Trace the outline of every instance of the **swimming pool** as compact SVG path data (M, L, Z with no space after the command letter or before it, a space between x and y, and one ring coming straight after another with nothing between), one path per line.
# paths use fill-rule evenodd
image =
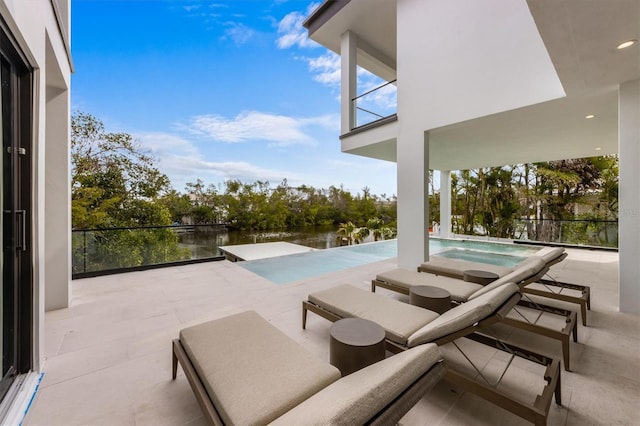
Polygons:
M395 257L397 256L397 240L388 240L379 242L321 250L310 252L257 260L239 262L238 265L263 277L277 284L283 284L327 273L341 270ZM441 255L446 257L462 259L505 266L512 266L522 261L525 257L534 253L539 249L526 246L519 245L468 240L452 240L431 238L429 248L431 255Z

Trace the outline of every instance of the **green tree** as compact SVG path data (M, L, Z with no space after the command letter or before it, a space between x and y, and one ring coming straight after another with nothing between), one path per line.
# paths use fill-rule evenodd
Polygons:
M488 169L483 175L484 199L480 207L480 211L484 230L490 236L502 238L513 238L515 233L515 221L520 210L520 205L517 199L515 186L513 184L513 168L506 166L504 167L493 167Z
M192 213L192 204L188 194L181 194L172 188L157 200L170 212L172 223L182 223L185 218L189 217Z
M170 261L185 258L189 254L178 246L177 237L169 228L137 230L109 230L108 228L126 228L171 225L172 215L168 208L157 200L169 187L169 179L154 166L152 157L145 153L128 133L107 133L102 122L90 114L80 112L72 115L71 123L72 195L72 225L74 229L100 229L91 233L87 249L84 242L74 240L74 253L90 251L92 256L88 263L91 269L105 269ZM81 264L87 265L87 258Z

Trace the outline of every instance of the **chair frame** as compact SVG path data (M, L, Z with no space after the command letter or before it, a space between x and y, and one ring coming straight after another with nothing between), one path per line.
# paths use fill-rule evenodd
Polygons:
M535 321L531 322L521 313L514 309L523 319L521 320L509 317L503 318L503 323L524 330L556 340L561 343L563 358L564 369L571 372L570 359L570 338L573 337L574 342L578 342L577 325L577 313L571 310L567 310L538 303L531 300L522 299L518 301L518 305L544 312L565 317L565 325L559 330L541 326L536 323L540 316ZM375 292L376 287L380 287L406 295L409 295L410 290L406 288L387 282L376 279L371 280L371 291ZM525 290L527 285L534 282L538 282L544 275L548 273L548 267L544 267L539 273L516 284L518 285L522 293L534 294ZM453 307L460 302L452 302ZM459 278L449 275L445 275L457 279Z
M547 279L540 277L536 282L544 285L549 290L545 291L539 289L523 288L521 292L579 305L582 325L587 327L587 311L591 309L590 287L585 285L576 284L559 281L549 275L547 271L544 275L548 275ZM462 279L461 275L450 273L435 273L418 265L417 271L427 273L434 275L440 275L458 279ZM546 264L547 269L556 264L564 260L569 254L564 253ZM572 296L561 293L565 289L575 290L581 292L581 296ZM548 287L557 287L561 289L557 292ZM560 309L560 308L545 306L553 310Z
M514 295L509 299L492 315L468 327L432 341L440 346L462 337L466 337L478 342L492 346L503 351L507 348L513 354L545 366L544 379L546 383L541 394L537 395L533 403L523 402L489 385L470 378L448 365L445 380L481 397L508 411L533 423L537 426L546 425L551 402L554 396L557 405L561 405L561 376L559 360L542 355L529 350L505 343L482 334L481 330L491 325L504 320L511 309L517 304L521 297L519 293ZM310 311L332 322L337 321L344 318L310 301L302 301L302 328L306 330L307 312ZM410 348L385 338L387 350L393 353L399 353Z

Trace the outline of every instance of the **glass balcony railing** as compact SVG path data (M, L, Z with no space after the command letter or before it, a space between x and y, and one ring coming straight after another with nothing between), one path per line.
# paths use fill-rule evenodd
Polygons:
M206 225L191 225L73 230L72 235L73 252L72 259L73 278L79 278L165 266L225 259L218 248L222 246L284 241L317 249L323 249L337 246L336 232L338 227L333 225L308 227L283 230L233 230L222 224L210 224Z
M319 229L279 232L230 231L222 224L208 225L169 226L72 230L72 273L74 278L93 276L161 266L225 259L219 251L219 246L276 241L285 241L317 248L327 248L335 245L336 227ZM618 220L515 220L513 239L524 242L555 243L591 247L618 248ZM476 235L485 235L481 227L476 229ZM452 218L453 229L456 229L455 218Z
M546 219L536 220L532 219L530 220L516 220L515 239L525 241L545 242L584 246L618 248L618 220L550 220Z
M475 224L472 236L482 236L492 238L512 239L518 242L545 243L569 245L578 247L618 249L618 220L584 220L518 219L510 224L508 235L495 235L479 224ZM470 235L462 231L464 227L457 217L452 217L452 231L459 235Z
M223 259L219 253L218 246L226 244L227 231L225 225L206 225L202 226L170 226L98 229L72 230L72 273L74 277L97 275L111 271L119 271L182 262Z
M354 122L352 126L352 130L396 114L397 110L397 89L395 85L396 79L376 87L352 99L352 103Z

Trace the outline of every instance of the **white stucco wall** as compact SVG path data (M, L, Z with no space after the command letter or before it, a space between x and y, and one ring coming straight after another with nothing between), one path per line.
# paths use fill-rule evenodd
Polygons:
M418 162L428 157L428 146L420 146L419 140L424 132L438 127L533 104L564 96L564 92L525 1L483 0L397 0L398 139L397 144L398 183L399 265L413 270L424 258L424 240L427 234L428 220L423 222L426 188L421 172L429 167L419 167Z
M398 0L397 29L398 102L403 104L402 118L413 112L411 118L420 120L425 130L563 97L564 92L525 0L429 0Z
M452 182L451 175L451 171L445 170L440 172L440 236L446 238L450 238L452 233L451 228L451 209L452 205L451 198L451 186Z
M619 94L619 259L619 308L621 312L640 314L640 168L640 115L640 80L634 80L620 85Z
M352 99L356 96L357 82L357 73L356 69L357 63L357 35L349 31L347 31L341 35L341 94L341 134L348 133L354 127L355 117L354 108L352 104Z

